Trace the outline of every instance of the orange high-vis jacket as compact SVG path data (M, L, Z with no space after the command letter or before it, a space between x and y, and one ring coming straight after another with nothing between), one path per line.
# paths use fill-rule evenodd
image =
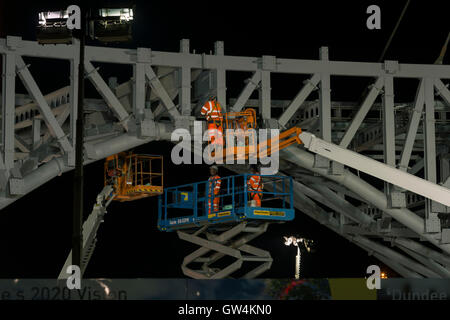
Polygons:
M201 115L206 116L207 121L214 120L218 120L222 118L222 113L220 104L216 101L214 100L210 100L205 103L201 110Z
M249 177L251 178L247 181L247 185L250 192L253 191L262 191L262 183L261 176L252 175L254 176Z
M208 188L208 194L209 192L210 194L213 189L214 195L218 195L220 191L221 183L220 176L216 175L214 176L210 176L208 180L209 181Z

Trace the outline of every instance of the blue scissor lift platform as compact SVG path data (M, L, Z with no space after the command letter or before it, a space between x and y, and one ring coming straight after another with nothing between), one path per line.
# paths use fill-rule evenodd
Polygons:
M253 174L244 174L221 178L221 189L219 194L215 195L210 190L213 186L207 181L165 188L163 195L159 196L158 225L159 230L168 232L177 231L179 238L201 246L197 250L184 258L182 269L185 275L199 279L225 278L241 268L242 263L246 261L261 262L262 264L245 274L243 278L252 278L269 269L272 263L272 259L269 252L250 245L247 243L266 231L269 223L289 221L293 219L295 215L293 204L293 177L277 175L261 175L264 187L263 191L248 190L247 182ZM233 263L225 267L211 266L226 255L236 258ZM257 193L262 200L262 207L252 206L251 193ZM187 266L192 263L202 263L201 269L193 270ZM214 211L213 203L216 198L219 203L218 210Z

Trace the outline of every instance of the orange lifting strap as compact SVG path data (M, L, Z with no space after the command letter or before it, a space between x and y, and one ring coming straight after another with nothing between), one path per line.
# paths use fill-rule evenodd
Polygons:
M122 152L108 157L107 158L104 165L104 182L105 186L109 184L113 185L115 196L114 200L119 201L131 201L152 196L163 194L163 156L139 155L131 153Z

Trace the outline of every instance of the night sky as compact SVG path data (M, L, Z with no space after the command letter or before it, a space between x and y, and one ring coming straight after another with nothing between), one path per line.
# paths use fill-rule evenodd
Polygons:
M133 43L119 45L128 48L147 47L162 51L179 51L179 39L190 38L191 49L198 53L209 53L217 40L225 41L225 54L251 56L273 55L284 58L318 59L319 47L328 45L330 60L365 61L377 61L406 1L333 1L297 1L255 2L213 1L206 2L137 1L136 5ZM53 278L57 276L71 247L72 185L73 171L52 180L0 212L0 278L28 277ZM98 234L99 242L86 272L85 277L116 277L124 278L147 277L183 277L180 267L182 258L197 248L178 239L175 233L162 233L156 229L157 213L156 197L129 203L112 203ZM270 251L274 259L273 268L262 276L269 278L292 277L294 270L295 249L283 246L282 235L296 234L315 240L318 244L318 252L303 256L302 275L309 278L330 277L364 277L367 265L379 262L357 247L298 211L295 220L285 224L272 225L267 233L256 240L254 244ZM403 63L434 63L448 32L448 12L438 2L412 1L385 58ZM0 2L0 36L15 35L27 40L35 40L34 30L38 10L63 8L77 1L39 1L40 5L16 1ZM170 161L171 144L167 142L153 142L135 149L139 153L163 154L165 170L165 186L171 186L205 180L208 176L208 166L175 166ZM68 85L68 63L50 60L24 59L44 94ZM97 194L103 188L103 160L85 167L85 214L90 213ZM370 82L342 77L331 81L332 100L357 100ZM272 99L292 99L300 88L304 77L292 75L274 75L272 79ZM366 25L366 7L372 3L381 6L381 30L367 30ZM234 98L238 95L248 74L227 74L227 95ZM395 84L398 90L395 101L413 101L415 93L415 83L407 81ZM131 67L110 68L103 66L99 73L105 78L115 74L121 83L131 77ZM86 81L87 97L96 97L94 88ZM17 92L25 93L24 88L17 79ZM90 5L115 2L89 1ZM221 176L231 175L231 172L221 169Z

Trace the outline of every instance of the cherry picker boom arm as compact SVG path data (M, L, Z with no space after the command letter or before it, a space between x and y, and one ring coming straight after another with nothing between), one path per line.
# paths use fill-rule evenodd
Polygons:
M113 192L113 187L110 185L106 185L103 189L97 196L97 200L90 215L83 224L83 238L82 259L81 274L84 274L84 272L95 248L97 240L97 232L101 223L103 222L103 218L106 212L106 209L115 196ZM68 266L72 265L72 251L71 250L57 279L66 279L71 275L66 273Z
M273 151L278 151L288 147L294 144L303 144L299 136L303 130L297 127L293 127L281 133L277 136L265 141L263 141L256 145L251 143L245 146L234 146L225 148L223 155L224 155L224 159L228 155L234 155L235 159L248 159L249 155L254 154L258 154L261 156L270 156Z

